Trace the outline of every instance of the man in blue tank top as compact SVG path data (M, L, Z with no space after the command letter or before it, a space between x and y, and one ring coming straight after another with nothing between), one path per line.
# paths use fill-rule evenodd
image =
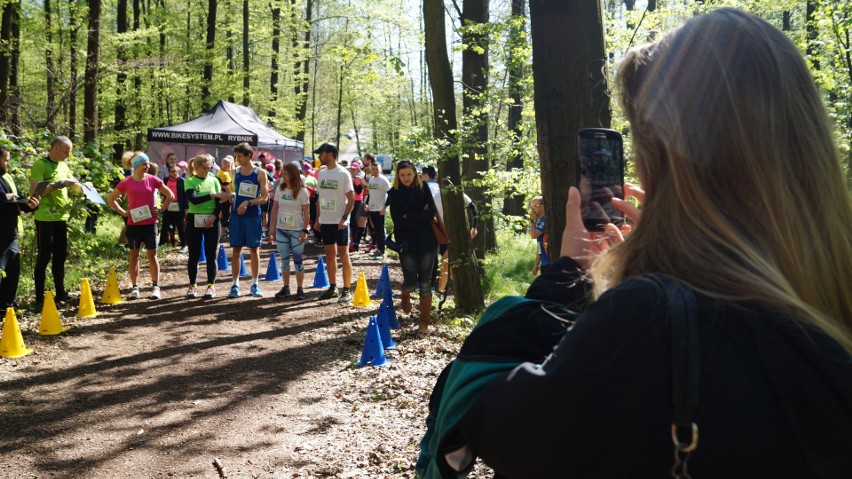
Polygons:
M233 284L228 297L233 298L240 296L239 274L241 253L243 247L249 248L250 254L250 269L252 280L252 284L249 291L251 296L263 296L258 284L259 270L259 249L262 239L261 210L259 206L266 203L268 197L267 174L263 169L255 167L251 162L254 150L248 143L240 143L234 149L234 155L237 166L233 187L235 198L231 213L229 239L232 250L232 270Z

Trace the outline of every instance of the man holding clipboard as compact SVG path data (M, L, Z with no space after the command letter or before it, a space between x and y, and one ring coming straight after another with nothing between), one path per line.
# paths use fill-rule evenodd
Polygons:
M149 158L142 152L135 152L131 160L133 174L122 180L108 196L107 201L111 208L127 219L127 227L126 234L130 250L129 273L132 284L130 299L139 299L140 292L137 282L139 270L139 255L141 246L145 244L152 284L151 299L160 299L161 294L158 282L159 276L159 264L156 252L158 242L157 221L161 211L156 208L155 191L159 191L163 198L162 211L166 211L174 198L171 191L161 179L148 173ZM116 202L120 194L127 194L128 210L124 209Z
M28 199L19 195L13 179L9 172L10 151L6 148L0 145L0 304L4 308L15 307L15 300L20 274L20 250L17 243L17 238L22 229L22 223L19 215L21 211L26 212L34 211L38 207L39 201L39 196L34 196Z

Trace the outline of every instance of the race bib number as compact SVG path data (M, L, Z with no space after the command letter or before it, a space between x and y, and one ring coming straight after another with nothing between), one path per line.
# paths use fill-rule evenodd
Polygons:
M197 228L204 228L206 223L208 219L212 217L212 215L206 214L195 214L194 217L194 226Z
M178 212L180 211L179 204L176 202L174 201L170 203L167 209L168 211L173 212Z
M136 223L153 218L149 205L144 205L130 210L131 219Z
M242 182L239 186L238 195L244 197L252 198L256 198L258 193L258 185L250 182Z
M321 211L335 211L336 209L336 200L334 199L326 199L320 198L320 203Z
M282 214L279 219L280 224L283 229L288 229L290 230L295 229L296 223L296 214Z

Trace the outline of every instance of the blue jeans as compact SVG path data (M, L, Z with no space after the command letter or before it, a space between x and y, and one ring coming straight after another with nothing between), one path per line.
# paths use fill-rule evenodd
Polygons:
M304 271L303 258L303 253L305 246L305 242L299 242L300 230L283 230L276 227L276 239L277 247L281 261L281 272L290 272L290 255L292 251L295 272L300 272Z
M431 277L436 255L436 251L426 251L428 252L418 253L407 252L400 255L400 261L403 271L403 279L402 292L408 292L413 291L417 286L421 297L431 296Z

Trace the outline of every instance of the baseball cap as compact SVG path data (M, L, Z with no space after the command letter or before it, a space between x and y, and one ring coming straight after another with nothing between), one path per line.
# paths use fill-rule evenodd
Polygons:
M144 163L146 163L150 161L147 155L143 153L139 153L138 155L134 156L131 160L131 164L134 169Z
M338 152L338 148L334 143L328 142L323 144L312 152L315 154L319 154L323 152L330 152L337 156Z

